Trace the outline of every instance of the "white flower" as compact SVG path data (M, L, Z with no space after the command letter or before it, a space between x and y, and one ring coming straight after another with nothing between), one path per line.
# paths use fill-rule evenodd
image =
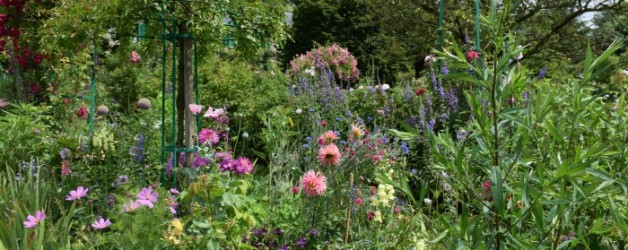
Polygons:
M382 90L386 91L386 90L390 89L390 86L388 84L384 84L381 86Z
M361 84L358 88L358 90L360 90L364 89L364 86L362 85Z
M355 89L351 88L350 87L349 92L353 92L354 90Z
M303 112L302 109L298 108L295 112L298 114L301 114Z
M243 132L242 137L244 138L248 138L249 136L248 132Z
M447 173L443 171L441 171L441 177L444 179L448 179L449 177Z
M427 55L425 58L425 62L428 63L434 63L436 60L436 58L430 55Z
M316 72L314 67L311 67L311 68L304 70L304 73L308 74L312 76L316 76L315 75Z
M426 206L430 206L432 204L432 200L428 198L426 198L425 197L424 202Z
M622 70L622 72L624 75L628 75L628 70Z

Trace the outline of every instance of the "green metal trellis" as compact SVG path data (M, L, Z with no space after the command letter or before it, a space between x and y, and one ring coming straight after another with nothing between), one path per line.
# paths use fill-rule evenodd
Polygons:
M480 0L475 0L475 36L476 43L475 45L477 53L480 53L481 47L481 36L480 13L481 15L480 8ZM445 4L445 0L439 0L439 8L438 31L438 46L439 50L442 50L443 42L443 30L444 22Z

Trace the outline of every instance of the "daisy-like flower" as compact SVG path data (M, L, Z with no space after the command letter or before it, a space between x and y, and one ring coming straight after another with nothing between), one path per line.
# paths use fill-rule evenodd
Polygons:
M111 224L110 220L108 219L106 219L106 220L101 217L100 218L94 221L94 223L92 223L92 227L96 230L99 230L104 229L110 226Z
M88 189L81 186L80 186L75 190L70 191L69 195L66 196L66 200L71 201L78 200L87 196Z
M202 109L203 106L201 105L193 104L189 104L189 109L191 113L195 115L199 115L201 113Z
M153 192L151 187L145 187L141 189L141 191L136 195L137 199L136 202L140 203L138 204L149 206L147 207L152 208L154 207L154 203L157 202L158 197L158 193L157 192Z
M199 133L199 142L202 144L208 144L215 145L219 140L219 136L217 132L213 130L208 128L203 128Z
M364 130L362 129L360 125L354 123L351 127L351 133L352 137L356 138L360 138L364 136Z
M224 109L218 108L220 109L215 109L211 107L208 107L208 110L205 112L204 117L208 118L217 119L220 115L224 114Z
M130 202L124 205L123 206L123 211L126 212L133 212L139 208L139 207L143 205L141 204L137 201L130 201Z
M331 143L330 144L322 146L319 149L317 159L322 165L327 166L336 166L339 164L341 156L338 148L335 144Z
M28 215L27 217L27 221L24 221L23 224L25 228L32 228L36 226L39 222L43 221L46 217L46 216L42 211L38 210L37 212L36 210L35 216L32 215Z
M326 177L320 172L315 172L310 170L302 177L301 182L302 186L302 190L308 195L313 196L319 196L324 194L327 188Z
M337 135L332 131L327 131L320 135L318 139L318 144L321 145L327 145L331 143L333 143L334 140L338 139Z

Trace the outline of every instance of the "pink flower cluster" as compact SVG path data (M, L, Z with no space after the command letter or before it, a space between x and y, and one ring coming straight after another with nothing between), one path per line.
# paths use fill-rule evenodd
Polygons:
M254 166L252 162L246 157L240 157L236 159L232 158L231 154L224 152L219 152L215 154L216 161L219 165L220 172L227 172L227 171L236 173L240 175L250 174L254 171Z
M286 74L290 76L293 75L295 76L306 72L312 75L315 74L314 69L322 69L329 68L334 74L335 79L347 82L356 82L359 78L359 71L357 67L357 59L345 48L343 48L336 44L325 47L320 47L309 51L305 54L300 55L294 58L290 63L290 69L287 70Z

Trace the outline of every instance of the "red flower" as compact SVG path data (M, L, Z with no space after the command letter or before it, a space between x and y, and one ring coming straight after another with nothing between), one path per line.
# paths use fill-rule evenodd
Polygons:
M423 95L426 91L424 88L420 88L416 90L415 93L418 97L419 96Z
M368 213L368 217L367 217L369 221L373 220L374 216L375 216L375 212L373 211L369 211Z
M293 186L292 189L292 194L295 195L299 193L299 187L297 186Z
M466 57L469 62L473 61L474 60L479 58L479 55L477 51L471 50L466 53Z
M63 102L65 103L63 104L69 104L71 102L69 98L64 98Z
M88 113L85 107L83 106L81 106L77 111L76 115L79 117L83 119L87 119L87 113Z
M322 127L326 127L327 125L327 124L326 120L322 120L320 123L320 124Z
M34 64L39 65L43 60L43 56L39 54L38 54L34 56L33 59L33 63L36 63Z

